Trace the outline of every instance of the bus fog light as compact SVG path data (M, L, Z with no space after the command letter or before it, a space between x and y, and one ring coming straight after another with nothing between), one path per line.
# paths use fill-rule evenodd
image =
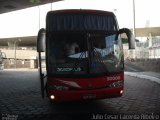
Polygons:
M50 99L54 100L55 98L55 96L54 95L50 95Z
M123 90L122 91L121 89L120 94L123 94Z

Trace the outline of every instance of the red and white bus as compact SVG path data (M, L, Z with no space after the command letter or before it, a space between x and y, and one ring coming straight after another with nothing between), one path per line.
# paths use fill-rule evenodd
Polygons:
M126 28L119 29L115 15L111 12L95 10L59 10L55 11L48 12L46 20L46 28L40 29L37 39L37 51L39 52L40 74L41 81L42 97L44 97L44 92L46 89L47 96L53 101L72 101L94 99L102 99L115 97L119 97L122 95L124 87L124 58L123 53L122 40L121 35L125 32L128 38L129 49L134 49L134 38L130 30ZM41 52L45 52L46 56L46 76L42 75L41 60Z

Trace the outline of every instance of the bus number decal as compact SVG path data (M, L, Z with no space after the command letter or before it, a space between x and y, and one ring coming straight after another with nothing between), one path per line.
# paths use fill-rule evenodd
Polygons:
M120 80L122 78L119 76L114 76L110 77L107 77L108 82L109 81L116 80Z
M81 68L79 67L77 68L57 68L57 72L62 72L75 71L81 71Z

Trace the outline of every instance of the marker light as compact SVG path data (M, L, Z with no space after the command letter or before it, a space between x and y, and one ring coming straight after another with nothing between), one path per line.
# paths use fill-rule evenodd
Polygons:
M56 96L52 95L51 94L50 99L54 100L56 98L54 97Z

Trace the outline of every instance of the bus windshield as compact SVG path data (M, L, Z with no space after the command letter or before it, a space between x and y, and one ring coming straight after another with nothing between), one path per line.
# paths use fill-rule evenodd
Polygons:
M93 33L75 33L57 32L59 33L54 33L50 34L50 38L48 44L48 60L48 65L49 71L47 71L51 74L58 75L96 75L109 73L122 72L123 70L123 53L122 48L121 37L119 36L116 37L116 33L105 34Z

